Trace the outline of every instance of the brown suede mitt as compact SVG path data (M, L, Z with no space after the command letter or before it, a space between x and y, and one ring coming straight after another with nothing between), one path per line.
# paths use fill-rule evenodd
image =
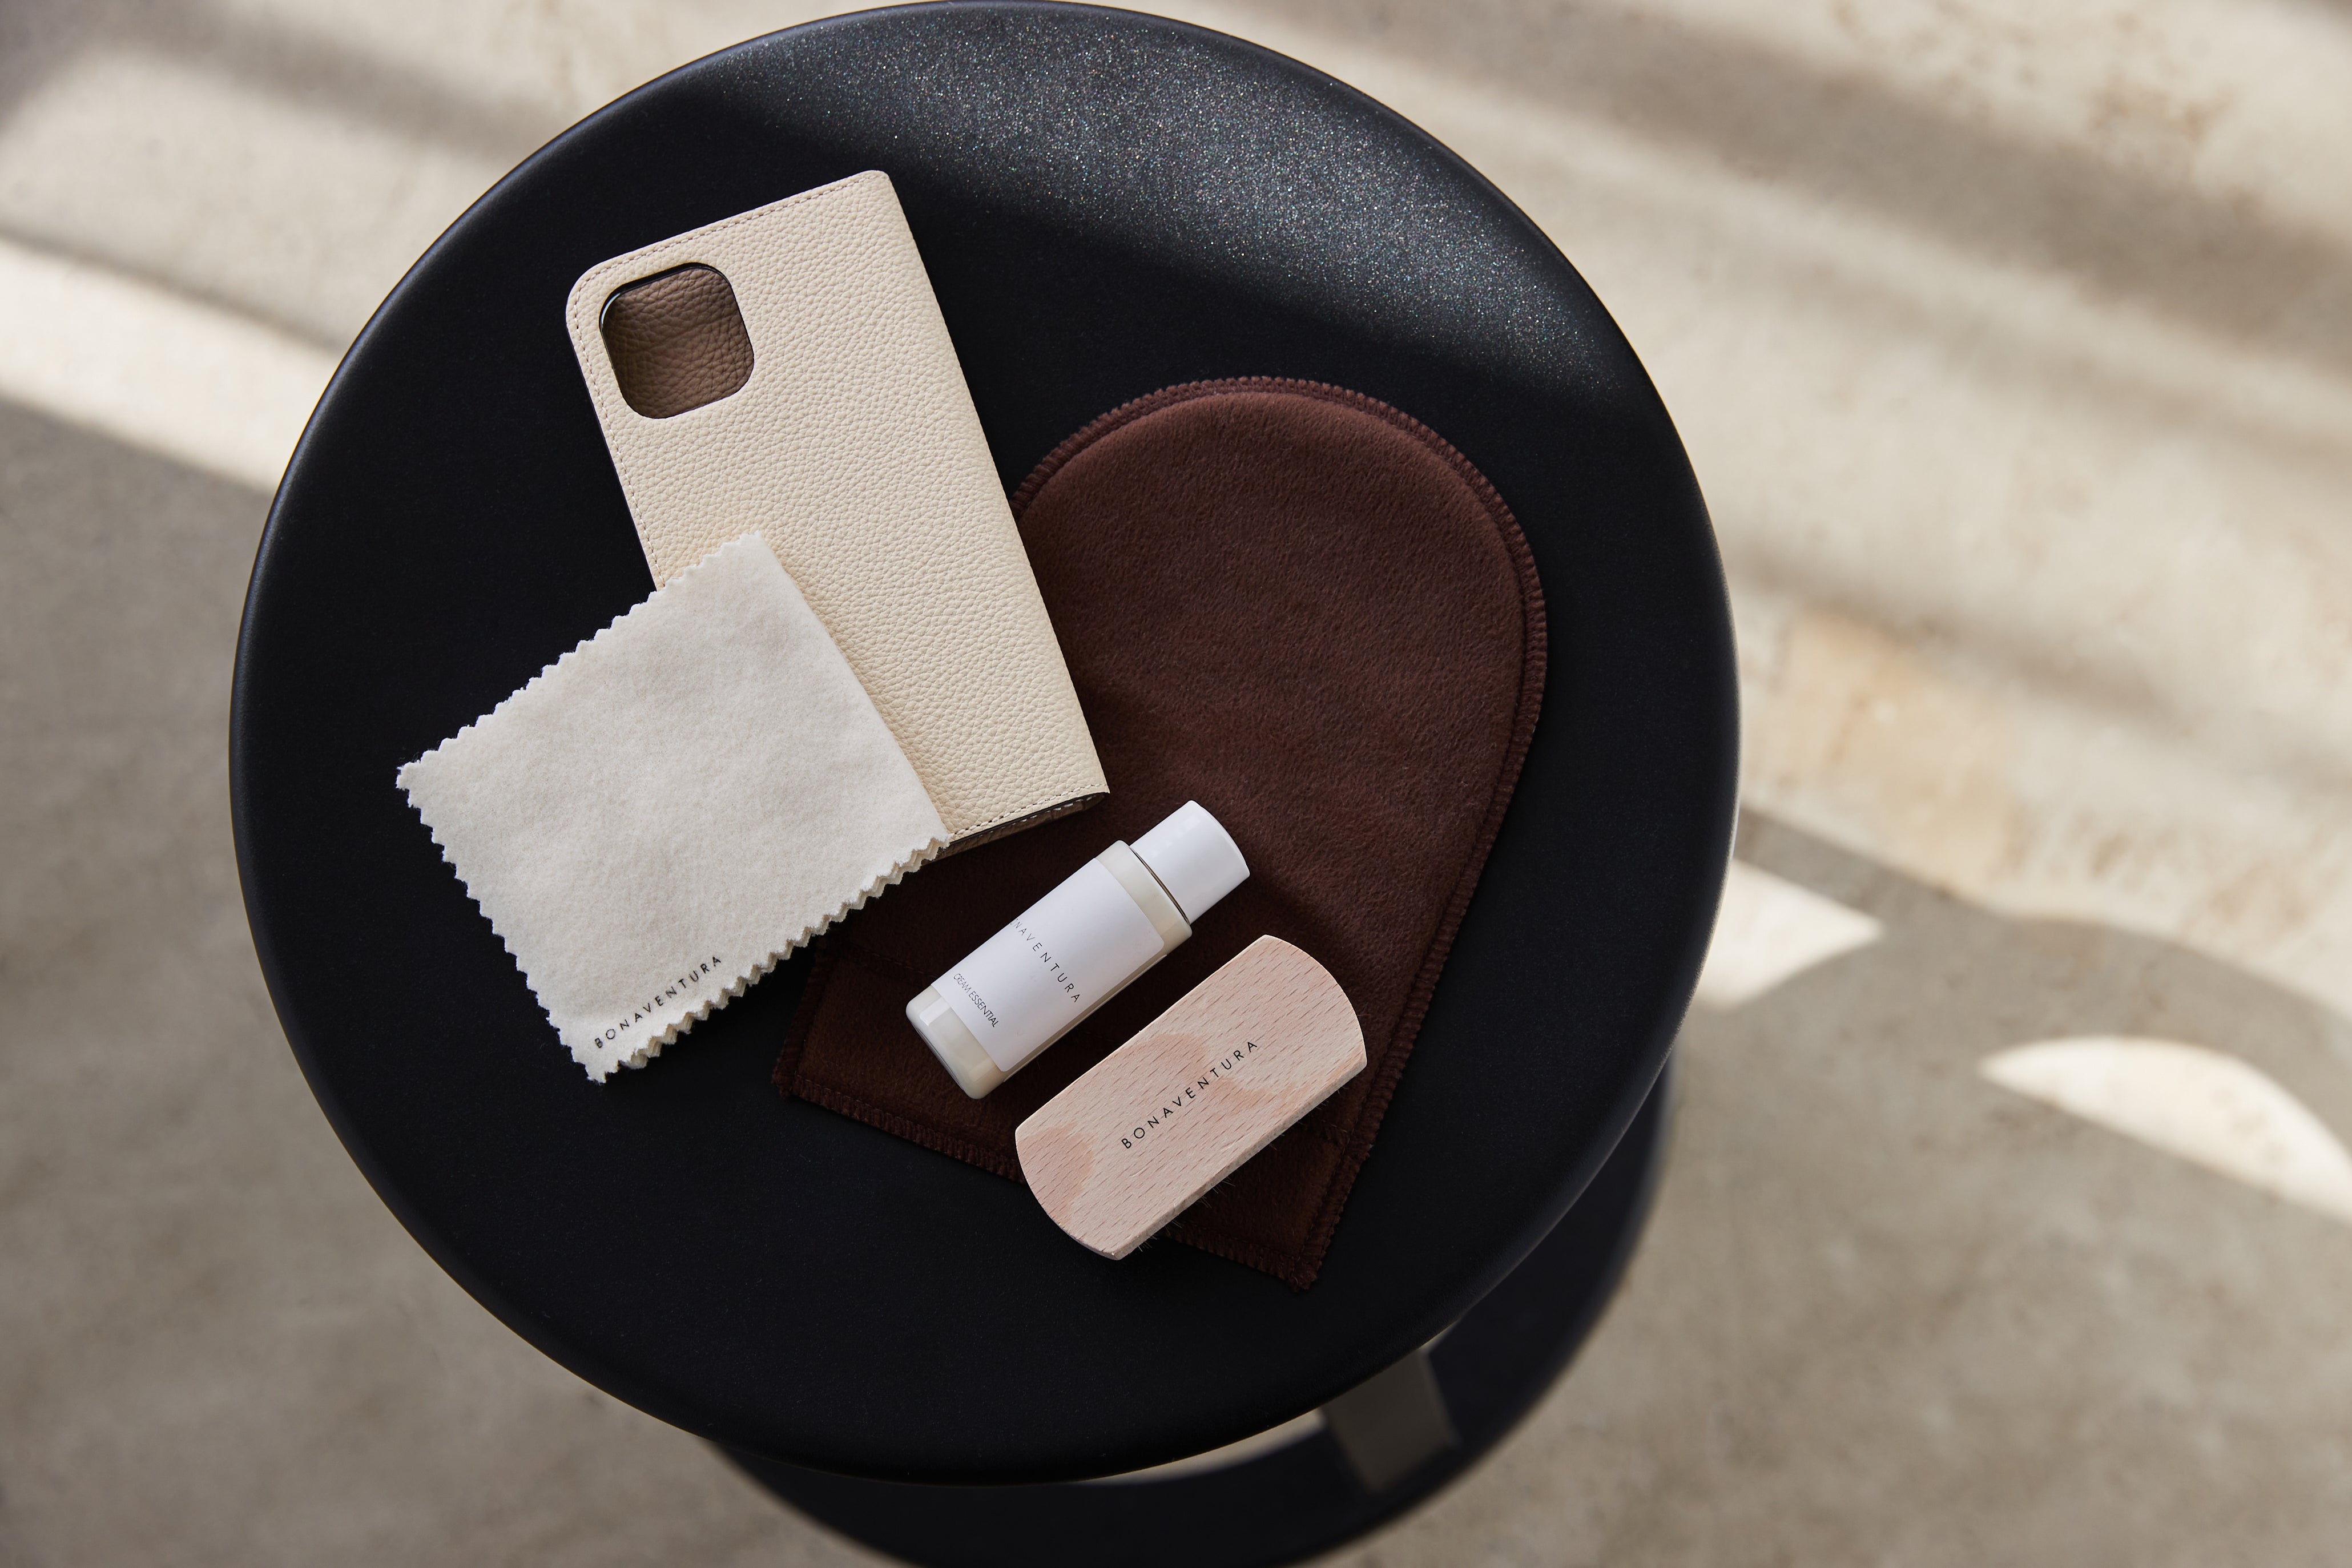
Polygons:
M1545 614L1531 558L1515 520L1489 484L1451 446L1411 418L1362 395L1311 383L1253 378L1169 388L1103 415L1045 458L1012 503L1111 788L1102 805L933 864L837 926L820 946L774 1080L781 1089L1018 1181L1013 1133L1024 1117L1262 934L1279 936L1318 958L1347 989L1364 1028L1368 1069L1177 1220L1173 1237L1307 1287L1315 1280L1358 1171L1368 1155L1511 793L1538 715L1545 662ZM1129 841L1195 798L1228 828L1250 862L1251 879L1202 917L1194 936L984 1101L965 1098L903 1017L906 1001L1114 839Z

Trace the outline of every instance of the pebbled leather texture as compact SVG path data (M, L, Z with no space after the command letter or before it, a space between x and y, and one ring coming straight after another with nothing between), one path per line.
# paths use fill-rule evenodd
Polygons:
M566 322L656 585L751 527L762 534L848 660L935 803L953 841L977 838L1108 790L1105 778L919 252L887 174L869 171L608 260L583 275L569 294ZM624 395L599 328L607 299L625 285L692 264L714 267L730 285L752 348L751 373L735 393L662 419L639 413Z
M734 394L747 382L755 362L751 338L725 275L708 266L690 264L614 290L600 312L600 334L622 396L633 410L649 419L666 419Z

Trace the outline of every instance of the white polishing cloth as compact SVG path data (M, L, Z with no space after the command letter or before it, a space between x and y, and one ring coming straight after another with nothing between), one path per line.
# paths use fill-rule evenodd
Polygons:
M765 542L753 533L723 547L553 664L482 718L398 772L398 782L518 965L573 1058L600 1082L620 1065L637 1066L829 925L938 852L947 831L918 778L840 652Z

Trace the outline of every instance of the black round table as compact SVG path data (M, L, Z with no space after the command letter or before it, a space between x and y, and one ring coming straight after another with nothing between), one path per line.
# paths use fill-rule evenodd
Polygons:
M1294 61L1177 23L1087 7L988 3L866 12L757 39L666 76L569 130L484 196L418 261L357 340L319 405L270 511L238 647L230 752L238 857L257 953L289 1039L325 1113L378 1192L435 1259L516 1332L587 1380L778 1475L1013 1488L1006 1497L1118 1491L1048 1486L1195 1455L1322 1406L1467 1318L1556 1228L1649 1101L1703 957L1734 823L1737 720L1729 622L1719 561L1698 489L1658 396L1602 307L1536 226L1466 165L1391 112ZM641 1071L592 1085L561 1050L520 975L394 784L394 775L652 590L562 318L572 280L606 256L870 167L894 179L1008 486L1095 414L1172 382L1265 374L1353 387L1422 419L1488 475L1525 527L1549 606L1549 683L1521 783L1383 1128L1311 1291L1180 1246L1108 1263L1070 1244L1017 1186L772 1091L767 1078L803 979L789 963ZM1638 1196L1581 1259L1554 1304L1603 1293L1640 1216ZM1650 1169L1654 1108L1612 1177Z
M1193 1468L1174 1466L1107 1484L1057 1483L986 1487L918 1485L834 1474L735 1452L735 1463L789 1503L864 1543L934 1568L1019 1568L1117 1562L1126 1568L1253 1568L1297 1561L1368 1532L1442 1489L1500 1441L1558 1377L1607 1303L1639 1234L1664 1155L1671 1068L1593 1179L1542 1243L1435 1343L1329 1408L1327 1421L1283 1442ZM1339 1437L1339 1415L1347 1406L1404 1369L1422 1371L1431 1396L1421 1409L1374 1403L1371 1435L1393 1446L1370 1474Z

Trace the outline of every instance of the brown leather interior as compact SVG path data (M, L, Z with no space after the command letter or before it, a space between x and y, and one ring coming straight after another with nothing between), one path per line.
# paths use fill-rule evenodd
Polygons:
M599 320L603 339L621 393L631 408L648 418L667 419L731 395L748 382L753 365L753 348L730 284L722 273L707 265L690 264L626 285L609 295Z
M1514 787L1540 701L1546 645L1543 602L1525 539L1495 489L1446 442L1392 407L1331 387L1258 379L1171 388L1103 416L1045 460L1012 505L1112 789L1098 805L931 864L836 925L819 948L775 1078L781 1089L1018 1181L1013 1131L1022 1119L1261 935L1279 936L1317 957L1345 988L1365 1032L1368 1068L1176 1221L1171 1237L1306 1286L1313 1281L1385 1113ZM1253 875L1201 920L1196 935L986 1100L966 1099L905 1019L906 1001L1113 839L1132 840L1189 799L1213 811L1243 849Z

